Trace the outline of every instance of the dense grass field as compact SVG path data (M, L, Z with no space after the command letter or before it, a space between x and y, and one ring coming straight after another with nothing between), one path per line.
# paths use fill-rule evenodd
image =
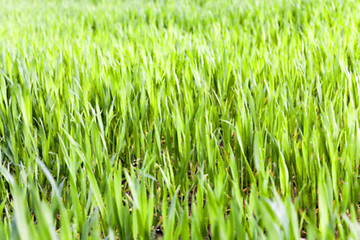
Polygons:
M350 239L360 239L359 207L360 185L359 173L360 147L359 105L360 99L360 2L355 0L259 0L99 1L84 0L80 1L0 0L0 214L0 239L180 239Z

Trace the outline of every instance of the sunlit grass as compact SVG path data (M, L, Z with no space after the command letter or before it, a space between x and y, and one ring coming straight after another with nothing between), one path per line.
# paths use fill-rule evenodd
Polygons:
M0 1L0 214L0 239L179 239L333 239L359 239L359 171L360 147L359 108L360 5L357 1L257 0L133 1L129 2L107 1Z

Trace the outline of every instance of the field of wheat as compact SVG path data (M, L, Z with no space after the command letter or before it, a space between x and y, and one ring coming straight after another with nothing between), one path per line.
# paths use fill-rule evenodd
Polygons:
M360 2L355 0L145 0L124 1L106 0L55 1L24 0L0 0L0 214L0 239L122 239L170 239L360 239L359 212L360 181L359 177L360 143L359 109L360 95Z

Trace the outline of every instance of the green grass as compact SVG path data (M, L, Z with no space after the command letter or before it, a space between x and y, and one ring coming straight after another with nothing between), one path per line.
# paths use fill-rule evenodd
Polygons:
M334 239L360 239L359 212L360 181L359 176L360 142L359 110L360 94L359 78L360 68L360 3L355 0L249 0L111 1L0 1L0 214L0 239L180 239Z

